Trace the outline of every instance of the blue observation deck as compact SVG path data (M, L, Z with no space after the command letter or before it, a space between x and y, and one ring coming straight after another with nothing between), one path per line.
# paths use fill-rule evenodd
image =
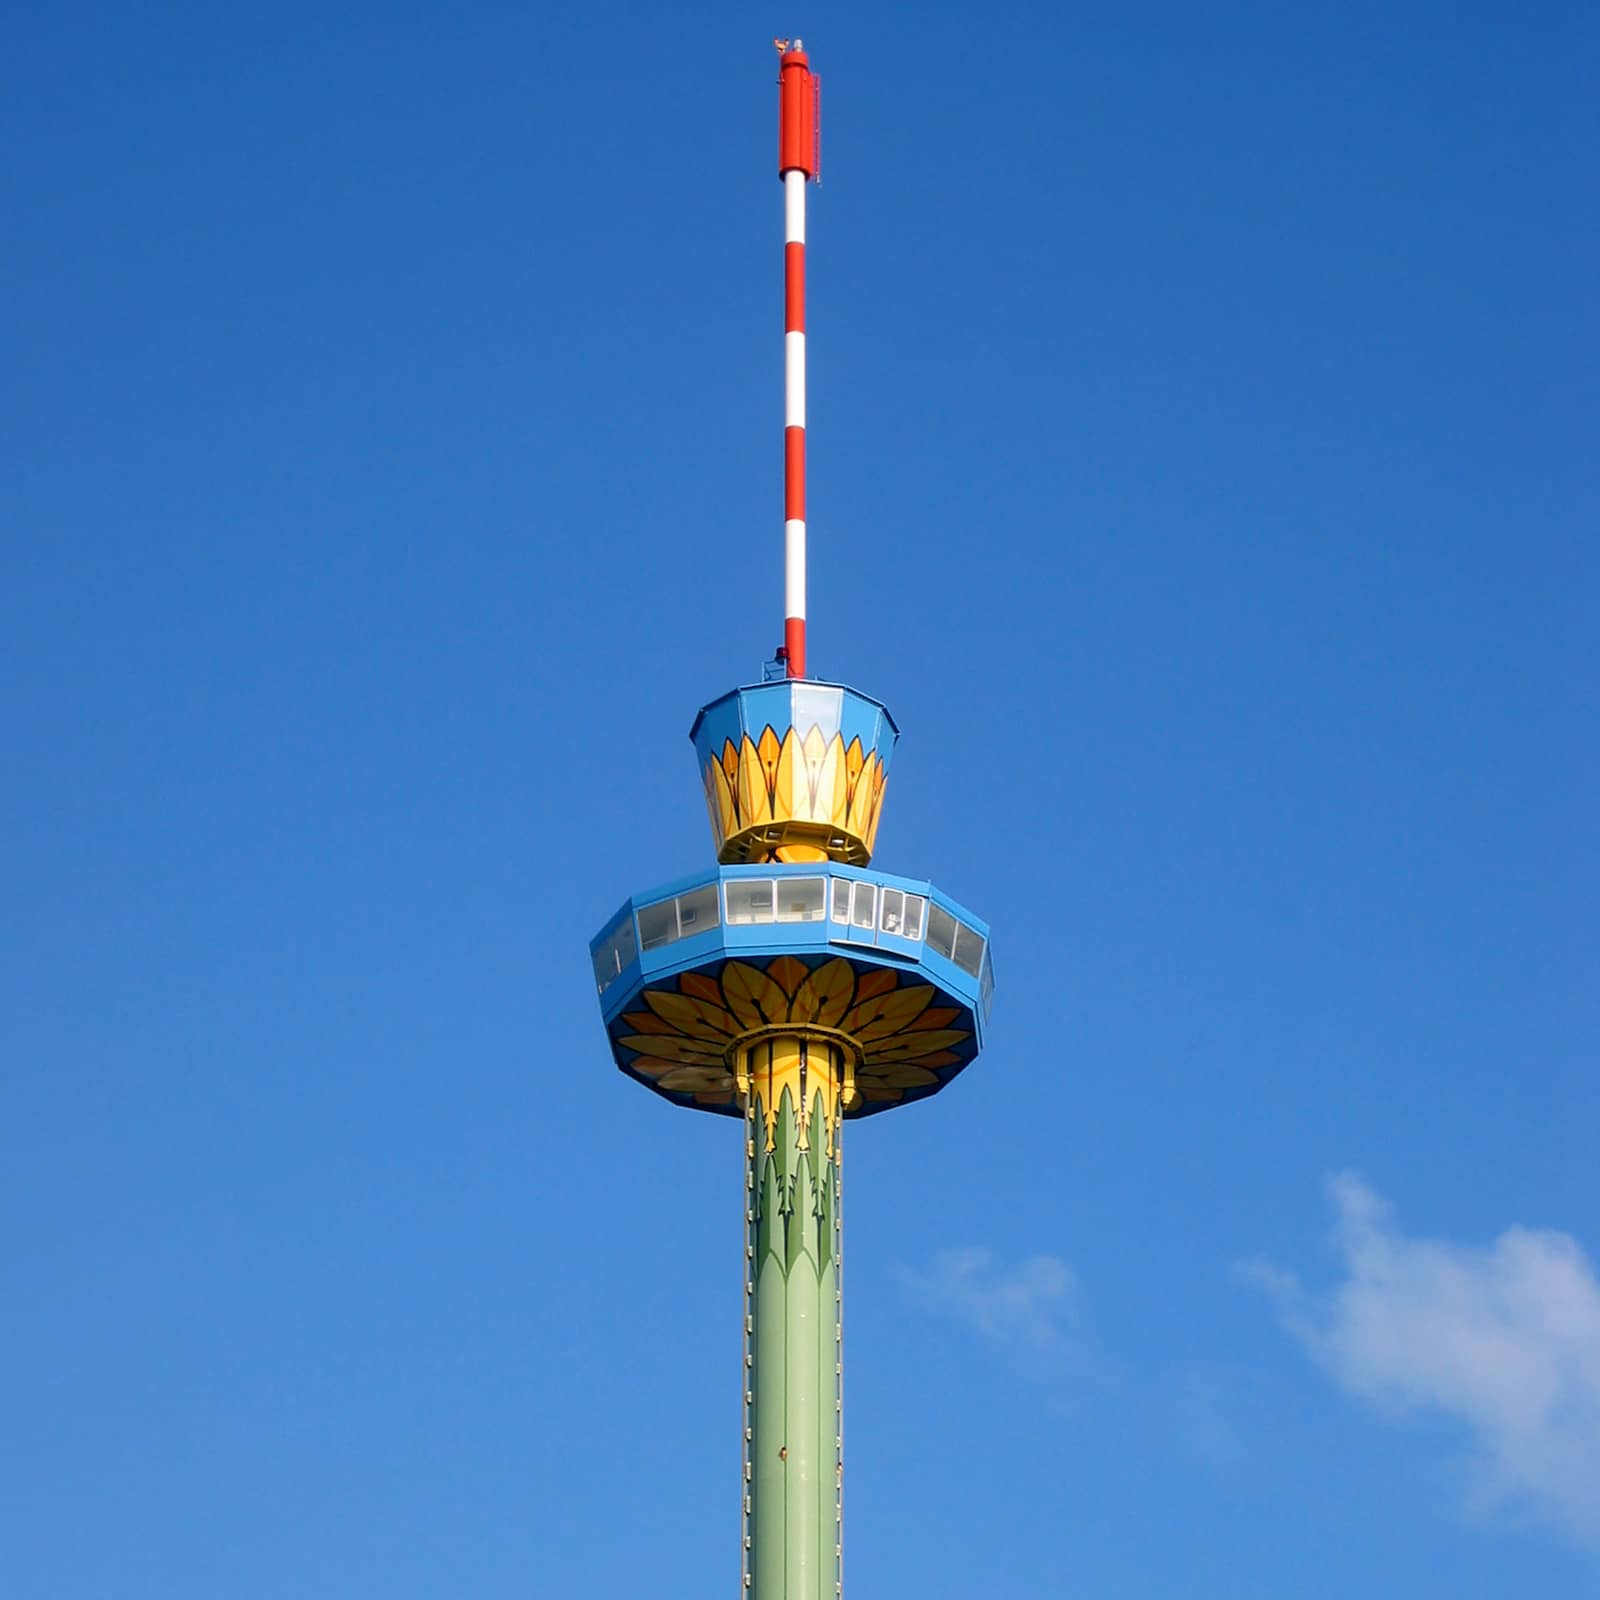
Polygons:
M829 861L715 867L626 900L590 945L596 989L614 1058L622 1071L678 1104L735 1116L744 1115L732 1067L735 1042L764 1030L795 1026L857 1040L856 1093L845 1115L864 1116L934 1094L976 1057L982 1045L994 985L988 926L929 883Z

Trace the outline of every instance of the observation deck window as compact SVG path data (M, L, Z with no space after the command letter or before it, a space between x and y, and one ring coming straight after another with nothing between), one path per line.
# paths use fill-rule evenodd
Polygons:
M849 880L834 878L831 882L831 922L843 926L848 926L850 918L850 893L853 886Z
M928 913L927 944L947 959L953 960L957 933L959 925L954 917L937 905L930 905Z
M958 922L954 959L956 965L973 977L979 977L983 968L986 948L986 940L969 926Z
M832 898L831 919L833 923L861 930L870 936L876 925L877 886L868 882L834 878L832 882Z
M726 915L728 924L738 926L770 923L775 920L774 900L776 884L774 879L755 879L751 880L729 880L726 884Z
M776 880L775 885L777 896L777 920L781 923L805 923L820 922L824 919L825 880L820 878L787 878Z
M874 928L876 907L877 887L871 883L857 882L852 889L851 920L852 926L859 929L870 930Z
M598 991L602 994L636 958L637 950L632 915L625 915L592 953L592 963Z
M819 878L798 878L731 880L727 882L727 920L730 925L823 922L825 914L825 879Z
M986 951L986 940L975 929L961 922L937 905L931 905L928 911L928 928L927 943L945 957L973 977L979 977L983 969Z
M881 932L900 938L916 941L921 939L925 902L924 897L885 887L881 890L878 926Z
M716 884L708 884L675 897L642 907L638 911L639 935L643 951L648 952L675 941L706 931L718 923L718 897Z

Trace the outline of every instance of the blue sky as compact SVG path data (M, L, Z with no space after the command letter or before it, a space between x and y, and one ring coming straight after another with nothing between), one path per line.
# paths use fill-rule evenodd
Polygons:
M809 224L811 666L886 700L902 728L877 863L936 881L993 923L999 987L987 1054L942 1097L860 1127L846 1146L846 1580L852 1596L1561 1596L1600 1593L1597 806L1594 10L1584 5L904 9L309 7L58 7L12 18L5 93L0 852L0 1535L9 1592L25 1597L698 1596L737 1584L740 1153L726 1121L670 1111L608 1064L585 944L624 895L702 867L711 851L686 732L697 706L753 674L780 636L781 202L773 167L773 34L803 34L824 80L824 170Z

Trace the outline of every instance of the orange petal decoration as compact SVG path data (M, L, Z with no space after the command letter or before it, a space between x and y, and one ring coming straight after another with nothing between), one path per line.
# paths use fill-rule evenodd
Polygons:
M712 1041L726 1047L740 1030L731 1015L724 1009L686 995L651 989L643 995L647 1005L664 1021L673 1025L680 1034Z
M855 975L848 962L842 958L834 958L810 974L800 986L794 997L792 1014L795 1020L832 1028L838 1027L856 992Z
M789 997L759 969L742 962L731 962L723 971L723 990L730 1010L745 1028L756 1028L789 1020Z
M643 1055L672 1060L680 1064L694 1064L710 1066L722 1066L724 1052L718 1047L701 1040L643 1035L623 1035L616 1042Z
M723 1002L722 990L716 980L699 973L691 972L681 975L678 981L681 991L694 997L720 1006Z
M847 1014L842 1025L845 1032L866 1043L897 1034L930 1005L936 991L929 985L912 985L900 988L885 996L869 999L859 1004Z
M898 980L896 974L891 971L879 969L861 976L857 982L856 997L862 1001L885 993L896 988Z
M932 1030L923 1032L892 1036L873 1045L868 1058L875 1063L922 1058L932 1051L950 1048L970 1040L970 1033L957 1030Z
M808 970L805 963L792 956L785 955L776 958L770 962L767 968L767 975L784 991L785 997L792 997L803 979L807 976Z

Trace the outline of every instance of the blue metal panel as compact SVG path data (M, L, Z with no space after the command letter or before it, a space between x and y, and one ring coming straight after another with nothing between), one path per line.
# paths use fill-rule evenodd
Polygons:
M847 746L857 738L866 750L877 748L886 765L900 731L884 704L847 686L804 680L788 680L777 683L743 686L708 703L699 711L689 734L703 761L710 752L720 751L727 740L737 744L746 733L754 742L769 725L780 735L792 726L804 733L816 726L826 740L838 733Z

